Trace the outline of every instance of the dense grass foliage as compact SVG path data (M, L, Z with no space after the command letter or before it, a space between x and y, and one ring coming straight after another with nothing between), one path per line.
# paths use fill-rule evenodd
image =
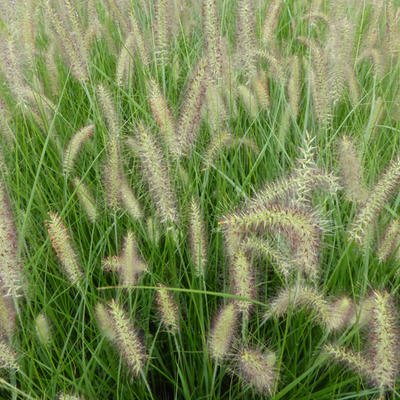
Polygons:
M1 135L0 224L0 398L5 399L330 399L394 399L400 397L400 342L398 293L400 282L400 185L400 2L393 0L266 0L157 0L153 2L122 0L19 0L0 4Z

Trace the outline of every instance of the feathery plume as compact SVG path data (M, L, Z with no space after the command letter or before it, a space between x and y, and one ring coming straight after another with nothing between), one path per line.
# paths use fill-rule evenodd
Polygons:
M281 274L286 278L289 276L290 272L293 268L292 264L290 263L290 259L268 240L263 240L259 238L255 235L251 235L242 241L242 248L247 252L255 252L264 256L271 261Z
M156 143L154 139L143 124L139 125L137 141L127 140L133 152L137 154L141 162L143 173L147 181L153 198L157 206L157 209L163 223L177 223L178 214L176 204L176 200L168 174L168 169L163 155Z
M81 205L87 215L90 222L95 223L98 217L98 213L95 200L87 187L80 178L74 176L73 183L74 187L77 192L78 197Z
M336 330L341 328L347 324L352 320L354 313L354 306L348 298L344 297L335 301L330 304L321 293L317 290L309 286L301 285L299 286L286 288L282 289L270 304L270 309L265 315L265 319L269 318L273 315L279 317L287 313L289 309L295 309L305 307L312 311L314 311L318 322L329 330Z
M131 73L133 72L132 54L133 52L134 35L133 32L130 32L127 37L121 49L117 60L116 69L116 82L118 86L123 87L128 87Z
M109 319L112 329L115 343L118 347L121 354L129 368L133 376L136 376L142 373L145 361L147 357L145 353L144 347L137 333L133 327L129 318L121 306L113 300L112 300L105 312L109 315Z
M204 277L205 273L205 269L207 260L207 251L205 223L201 215L200 207L198 202L193 196L190 206L189 229L190 246L191 250L192 259L195 265L196 276Z
M179 312L178 307L170 292L168 290L165 285L159 283L156 285L160 288L156 292L156 299L161 320L162 323L169 333L176 334L179 328Z
M246 382L253 386L258 391L265 394L271 395L277 376L275 368L276 358L276 354L266 349L260 350L256 348L248 347L243 347L236 356L237 366L236 366L238 375Z
M10 343L16 329L16 312L15 308L14 303L11 297L4 295L6 294L4 288L0 285L1 289L0 290L0 337L6 337Z
M225 147L229 146L232 139L232 136L230 132L226 130L215 136L213 136L211 141L208 145L205 151L204 158L204 169L210 168L213 164L219 152Z
M286 79L285 77L284 66L282 62L277 53L269 50L260 50L256 52L256 56L266 61L268 65L271 75L275 81L283 85Z
M393 219L389 224L385 230L384 234L382 238L377 252L379 261L382 262L386 261L394 251L398 248L399 244L400 234L400 219Z
M352 225L349 233L350 237L358 242L358 243L363 244L366 238L368 229L374 222L384 207L390 196L397 188L400 182L400 158L398 157L392 161L386 171L377 183L374 189L370 193L367 199L365 200Z
M344 77L346 81L346 83L348 87L348 93L350 100L352 106L355 107L357 106L360 99L360 91L358 79L352 66L348 64L347 63L344 67Z
M120 195L123 206L128 213L131 218L135 220L142 218L143 214L140 205L133 192L133 191L129 185L127 179L123 176L121 176L120 189Z
M258 104L257 100L251 91L246 86L242 85L241 84L238 88L238 92L240 96L244 106L248 112L250 114L251 118L256 119L258 115L259 111Z
M157 83L154 79L150 79L148 87L150 107L160 129L160 131L167 146L168 152L176 155L178 140L175 123L171 115L170 111L166 102Z
M214 320L213 325L209 334L208 343L208 348L212 357L215 361L220 362L226 358L229 354L238 323L238 311L235 304L232 302L222 307L215 317Z
M282 206L277 204L265 207L261 207L250 210L228 215L221 223L239 232L266 230L275 233L284 233L291 247L296 266L312 279L316 279L320 270L319 261L319 253L321 229L320 224L315 215L307 209L297 206Z
M262 110L268 110L270 103L270 98L268 84L268 77L266 73L259 71L257 76L253 77L251 86L257 98L259 104Z
M349 200L359 202L365 201L368 195L365 185L363 184L364 180L363 171L360 159L354 144L348 136L343 136L338 143L338 152L340 169L346 195Z
M36 333L40 341L43 345L47 345L50 341L51 339L51 335L50 326L46 316L42 313L41 313L36 317L35 321L35 325Z
M369 345L368 355L371 359L371 363L369 371L372 382L383 392L388 389L393 387L399 374L400 360L400 344L398 315L394 306L392 296L387 292L382 292L376 291L373 293L374 303L372 310L372 318L369 329L369 337L368 341Z
M83 276L82 272L78 263L78 258L72 246L68 232L60 217L55 213L49 212L49 218L46 222L51 243L64 269L65 274L67 275L71 283L78 286Z
M10 120L10 115L7 109L7 107L3 99L3 98L0 97L0 131L10 149L13 149L15 144L15 135L11 128L9 124Z
M203 29L205 40L205 52L209 63L210 77L213 83L218 84L222 76L222 61L221 36L219 26L217 4L216 0L203 0Z
M177 156L186 155L195 142L201 115L201 110L205 96L208 82L208 61L204 56L197 65L189 83L184 100L182 104L181 110L177 126L177 136L180 142L178 147Z
M81 397L77 395L68 394L64 393L60 393L58 396L58 400L82 400L82 397Z
M320 44L316 41L308 38L299 37L298 40L310 48L312 59L312 66L310 65L308 69L310 75L312 96L316 119L322 126L326 126L329 122L331 117L331 100L328 85L328 61L324 50Z
M374 69L374 72L378 78L382 78L384 76L386 69L385 63L384 56L380 50L376 48L367 48L361 52L357 60L357 64L360 63L366 59L370 60Z
M81 129L73 135L68 144L64 152L63 161L63 172L65 175L71 172L74 166L77 157L80 150L86 141L87 141L91 138L95 130L95 126L92 124Z
M168 0L156 0L154 7L155 11L155 42L156 58L163 64L167 61L169 36L168 27L169 23L168 18Z
M0 254L0 277L6 293L14 298L20 295L21 288L23 283L22 271L18 256L17 241L17 231L14 222L10 203L5 185L2 179L0 179L0 244L2 242Z
M234 295L249 299L255 299L254 272L249 260L243 250L239 249L236 253L231 261L230 272L230 276L232 284L232 290ZM252 306L252 303L246 300L237 300L235 302L237 307L240 312L247 316Z
M247 78L250 79L257 74L256 65L256 59L255 55L256 51L255 44L256 43L254 30L255 22L254 13L251 0L238 0L237 5L237 56L239 63L239 65L243 70Z
M134 40L134 45L138 55L142 63L142 64L147 65L150 63L150 58L148 49L145 43L145 41L142 30L141 29L135 14L132 11L131 16L131 27Z
M45 2L47 19L50 21L57 39L57 43L62 48L62 53L70 65L72 73L79 81L84 82L89 79L88 66L88 60L89 49L84 41L84 36L80 24L76 18L76 11L70 1L66 0L64 6L66 12L62 19L49 0Z
M120 270L121 282L124 286L132 286L136 285L137 281L139 275L148 269L147 266L140 257L138 253L137 244L134 235L132 231L128 231L124 239L124 241L121 258L121 266Z
M329 344L324 346L323 350L325 354L326 354L337 361L346 365L358 373L365 376L369 374L369 369L370 367L368 361L360 354L344 348L344 347Z
M262 38L263 44L270 47L274 41L273 36L277 28L279 15L283 1L284 0L272 0L269 5L267 9L266 17L265 17L262 29Z
M211 129L212 133L219 133L224 127L228 118L227 112L224 99L218 87L214 84L210 84L207 89L206 98L206 105L205 110L207 113L207 121Z
M109 315L105 306L101 303L97 303L95 307L95 314L97 323L99 327L102 332L110 341L114 341L115 337L113 330L113 325L112 327L111 320L110 315Z
M298 56L293 56L290 62L290 74L287 85L288 102L292 116L296 120L299 114L300 100L301 97L300 64Z
M102 112L104 117L107 124L107 127L111 135L118 136L120 132L120 125L119 120L115 106L113 103L111 93L101 83L97 89L97 93Z
M18 370L20 369L18 363L17 358L15 354L11 348L10 345L5 342L1 341L0 342L0 368L4 368Z

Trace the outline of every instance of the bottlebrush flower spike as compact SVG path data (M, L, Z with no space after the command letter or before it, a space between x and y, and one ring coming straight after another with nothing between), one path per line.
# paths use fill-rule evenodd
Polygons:
M141 162L143 173L146 179L159 214L163 223L176 223L178 218L175 193L173 192L164 155L158 147L156 142L145 126L141 124L138 130L138 135L137 139L129 138L128 141L132 151L138 156Z
M150 78L148 86L149 100L151 109L154 116L160 129L161 134L167 146L168 152L175 155L177 150L178 142L176 127L167 104L164 98L156 81Z
M260 350L256 348L248 347L243 347L236 356L236 363L237 361L236 369L238 374L244 381L252 386L261 393L271 395L273 391L274 386L277 376L275 364L276 364L276 354L266 349Z
M135 220L142 218L143 214L140 205L133 192L133 191L129 185L127 179L123 176L121 176L120 189L120 196L123 206L128 213L131 218Z
M208 76L209 72L208 61L204 56L198 63L192 76L183 101L177 127L177 136L180 142L178 147L177 156L182 156L188 153L196 140L201 114L201 109L203 104L208 83Z
M11 348L10 345L5 342L1 341L0 342L0 368L5 368L10 369L19 370L20 368L18 364L17 358L15 354Z
M179 310L177 305L171 294L168 290L165 285L159 283L156 285L160 288L156 292L156 299L161 320L162 323L167 330L169 332L173 334L177 333L179 326Z
M386 171L376 184L374 189L370 193L368 197L364 202L353 222L349 233L350 237L359 243L364 245L368 230L372 225L381 212L392 193L397 189L400 182L400 157L398 157L392 161Z
M256 98L250 90L250 89L243 85L238 86L238 92L245 108L248 112L251 117L251 118L256 119L259 113L259 109L257 100Z
M78 196L79 200L91 223L95 223L98 217L98 213L95 200L86 185L82 182L80 178L76 177L73 180L73 184Z
M200 207L198 202L193 196L190 206L189 229L190 246L191 250L192 259L196 267L195 271L197 276L204 277L205 275L205 269L207 261L207 249L205 224L203 219L201 215Z
M2 284L7 296L9 295L16 299L20 294L23 283L23 278L22 271L18 256L17 239L17 231L14 222L10 203L5 185L2 179L0 179L0 241L2 244L0 254L0 277Z
M147 357L145 351L145 349L140 339L138 334L133 327L129 318L121 306L113 300L106 309L114 336L116 345L129 368L133 376L137 376L143 372L143 368Z
M346 195L350 200L360 202L365 201L368 195L365 185L363 184L364 180L364 175L359 156L358 156L356 148L351 140L348 136L343 136L339 142L338 147L338 152L341 174Z
M268 110L270 105L270 98L268 84L268 78L267 74L260 71L258 71L257 76L253 77L251 85L257 99L259 105L262 110Z
M393 219L387 227L382 238L377 252L379 261L382 262L386 261L394 251L398 249L400 242L400 221L397 219Z
M243 232L265 230L272 233L284 233L292 251L297 267L312 279L316 279L320 268L319 263L319 253L321 230L321 224L312 212L300 206L281 206L277 204L265 207L261 207L242 211L238 213L228 215L222 222L223 225L239 232Z
M255 299L254 271L250 262L243 250L239 249L236 253L231 261L230 272L232 291L234 295L249 299ZM247 317L253 304L246 300L234 300L239 311L246 317Z
M222 77L222 59L221 36L219 26L217 3L216 0L203 0L203 29L205 40L205 52L209 63L210 73L210 77L213 82L214 83L218 84Z
M237 52L236 56L240 66L249 80L257 74L256 63L256 54L254 26L256 26L254 12L251 0L238 0L237 5Z
M376 291L373 293L374 305L372 309L372 319L369 328L369 337L368 342L369 346L368 355L371 361L369 372L372 382L379 388L382 394L387 389L392 389L399 374L400 362L400 340L399 321L397 312L393 302L393 297L387 292L382 292Z
M79 286L81 280L83 275L78 262L78 258L72 246L68 232L60 217L56 214L51 212L48 214L49 218L46 222L51 243L64 269L64 271L73 285Z
M290 63L290 73L287 85L288 102L290 109L291 114L294 120L296 120L299 114L300 105L301 97L301 70L299 58L298 56L292 56Z
M135 13L131 12L131 27L134 40L134 42L135 48L137 52L142 63L142 64L147 65L149 64L150 60L149 52L147 46L146 47L144 36L137 19Z
M328 344L323 347L323 352L338 362L346 365L357 373L368 377L370 366L368 360L360 354L347 349L341 346L339 346Z
M58 400L83 400L83 398L81 396L69 394L61 393L58 396Z
M228 116L224 99L221 90L214 84L210 84L207 89L206 98L206 107L202 110L204 110L204 114L207 113L206 118L207 123L210 127L213 134L215 133L219 134L221 130L225 127Z
M263 24L262 31L262 40L264 45L271 47L271 45L274 41L273 35L277 28L278 23L279 15L283 1L284 0L272 0L268 6L266 16Z
M95 307L95 314L97 323L99 327L102 332L110 341L114 341L115 337L112 324L111 322L111 318L105 306L101 303L97 303Z
M204 169L210 168L213 164L218 155L222 150L223 148L228 146L233 138L230 132L225 130L217 135L213 136L210 143L209 143L205 152L204 159L203 164L204 162Z
M215 317L214 320L213 325L209 334L208 343L208 349L213 359L218 362L221 362L229 356L230 351L238 324L238 311L236 305L232 302L222 307Z
M127 37L121 49L117 60L116 71L116 82L118 86L123 87L128 87L129 85L130 77L133 72L133 64L132 60L133 56L133 50L134 36L133 32L130 32Z
M10 296L6 296L4 288L0 285L1 289L0 290L0 337L6 337L10 343L14 334L16 330L16 312L13 300Z
M102 85L97 86L97 92L98 98L101 108L103 115L107 124L107 127L111 135L118 136L120 132L120 125L118 115L114 105L112 99L110 92Z
M267 239L263 240L259 238L255 235L251 235L244 239L241 245L243 249L247 252L255 252L266 257L270 261L274 264L274 265L285 278L288 278L290 273L293 269L292 265L289 258L278 249L271 241Z
M132 286L136 285L137 281L139 275L148 269L147 266L140 257L138 253L137 244L134 235L132 231L128 231L124 239L123 249L121 257L121 264L120 273L123 286Z
M35 321L35 325L36 333L40 341L43 345L46 345L50 342L51 338L51 332L49 323L46 316L42 313L41 313L36 317Z
M84 144L84 143L88 141L94 133L96 127L92 124L83 128L74 134L67 146L64 152L63 161L63 173L66 174L71 172L75 163L77 157L80 150Z
M315 116L320 125L324 127L328 124L331 118L331 100L328 85L328 61L324 50L320 44L316 41L308 38L299 37L298 40L310 48L312 57L312 66L308 66L311 83L312 98L315 111Z
M169 33L168 28L170 21L168 21L168 0L156 0L154 7L155 11L155 50L156 58L163 64L167 61L168 51Z
M336 330L341 328L349 323L353 317L354 313L354 306L348 298L342 298L335 301L330 304L323 295L313 288L304 285L292 287L282 289L270 304L270 309L265 315L265 319L269 318L273 315L279 317L287 313L290 309L294 310L305 307L314 312L319 323L329 330Z

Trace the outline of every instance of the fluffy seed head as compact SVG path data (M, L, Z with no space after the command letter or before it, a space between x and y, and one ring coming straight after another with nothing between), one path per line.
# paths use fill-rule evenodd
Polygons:
M64 152L63 161L63 173L66 174L72 171L76 159L80 150L84 144L86 142L90 139L93 134L95 130L95 125L90 125L83 128L74 134L67 146Z
M91 223L95 223L98 217L98 213L95 200L86 185L82 182L80 178L76 177L73 180L73 184L77 192L78 197L80 202L83 209L86 213Z
M356 217L351 227L349 234L351 238L362 244L364 243L367 236L368 229L370 228L382 210L392 193L397 189L400 182L400 157L398 157L393 161L392 161L386 171L377 183L363 204Z
M46 222L51 243L64 269L65 274L67 275L71 283L78 286L83 276L83 275L78 262L78 258L72 246L68 232L60 217L55 213L51 212L48 214L49 218Z
M131 218L135 220L139 219L143 216L142 211L140 205L133 192L133 191L129 185L127 179L121 175L120 195L121 201L123 206L128 213Z
M143 367L147 357L145 353L144 347L135 329L134 329L130 320L121 306L113 300L110 304L106 311L110 317L110 322L115 339L115 341L121 354L129 368L133 376L137 376L143 371Z
M377 252L379 261L382 262L386 261L391 255L399 247L400 233L400 221L397 219L393 219L386 228L384 234L382 238Z
M173 334L177 333L179 326L179 312L178 307L170 292L162 283L158 283L159 288L156 292L156 299L161 320L161 321L164 326L169 332Z
M112 324L111 322L111 318L105 306L101 303L97 303L95 307L95 312L97 323L99 327L102 332L110 341L114 341L115 337Z
M0 240L1 244L0 259L0 277L7 295L11 295L12 297L16 297L20 295L20 291L23 283L22 269L18 258L17 239L17 231L14 222L8 196L4 182L0 178Z
M18 363L17 358L15 354L9 344L5 343L7 342L0 341L0 368L4 368L18 370L20 369Z
M191 252L192 258L196 268L196 274L199 276L204 276L207 259L207 251L205 229L205 224L203 219L201 215L200 207L197 200L193 196L190 207L189 229L189 233Z
M5 296L5 292L3 288L0 291L1 295L0 296L0 336L7 337L10 342L15 332L16 328L16 313L14 303L10 296Z
M244 381L248 383L260 392L268 395L272 394L274 384L277 377L275 369L276 354L268 350L261 351L258 349L249 347L245 347L236 355L237 363L237 371Z
M238 311L236 305L232 302L222 307L215 317L212 328L209 334L208 343L209 352L215 361L220 362L228 357L231 348L238 322Z
M50 342L51 338L51 332L49 323L46 316L42 313L41 313L36 317L35 324L36 333L40 341L43 345L47 345Z
M364 184L363 183L363 172L360 159L354 144L348 136L343 136L338 144L338 152L341 175L343 180L343 184L347 196L350 200L360 202L364 201L368 195Z

